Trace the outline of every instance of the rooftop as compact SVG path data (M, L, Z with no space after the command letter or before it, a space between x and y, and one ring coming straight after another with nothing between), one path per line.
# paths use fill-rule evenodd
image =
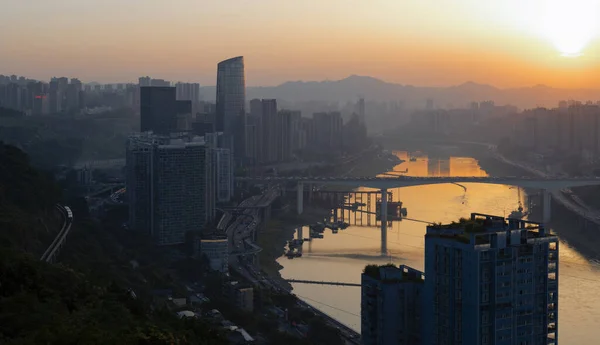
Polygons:
M386 283L413 282L424 282L424 273L405 265L396 266L390 263L391 264L379 265L367 265L363 271L363 274L372 278Z
M498 236L492 237L492 235L500 235L512 244L518 244L529 243L530 240L541 239L546 239L552 241L556 240L556 236L552 235L545 229L543 225L537 222L476 213L472 213L470 218L460 218L457 222L453 221L449 224L434 224L427 227L426 237L437 237L455 240L466 244L479 245L491 244L492 240L497 240Z

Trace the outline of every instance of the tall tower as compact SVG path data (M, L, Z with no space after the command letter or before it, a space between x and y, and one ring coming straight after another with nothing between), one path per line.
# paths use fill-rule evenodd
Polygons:
M217 71L216 102L216 129L225 135L228 148L232 148L234 156L237 162L241 162L245 154L245 129L246 125L245 102L245 83L244 60L242 56L239 56L222 61L218 64Z

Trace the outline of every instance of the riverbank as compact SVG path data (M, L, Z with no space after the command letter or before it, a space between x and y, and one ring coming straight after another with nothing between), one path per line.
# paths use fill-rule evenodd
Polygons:
M281 277L280 270L284 268L276 261L285 254L285 248L288 242L294 238L294 234L297 228L303 226L321 221L330 214L330 210L326 209L310 207L306 207L302 215L287 214L274 218L266 224L263 231L259 234L258 245L263 249L259 254L259 262L262 270L269 276L279 281L283 285L291 290L292 286Z
M292 288L281 276L280 272L283 267L276 261L285 254L285 248L288 242L294 238L295 231L298 227L307 225L321 221L330 215L331 209L312 207L309 205L304 207L304 214L298 215L289 213L280 217L275 217L265 226L258 239L258 245L263 249L259 255L259 260L261 268L264 272L272 278L276 279L287 287ZM399 162L393 161L384 155L371 154L369 155L364 155L356 162L347 167L340 167L336 169L335 174L349 176L372 176L392 170ZM328 186L327 190L347 190L348 188L343 186L336 189L336 186Z

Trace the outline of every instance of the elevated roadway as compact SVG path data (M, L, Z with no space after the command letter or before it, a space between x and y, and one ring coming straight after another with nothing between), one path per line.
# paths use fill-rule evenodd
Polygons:
M56 207L61 214L63 218L63 223L61 229L53 241L43 254L39 260L46 262L51 263L55 262L56 258L59 254L60 250L66 241L66 239L70 232L72 226L73 220L73 214L71 210L68 206L64 206L57 204Z
M343 185L356 188L363 187L378 189L386 189L425 185L450 183L454 184L471 183L497 184L502 185L510 185L525 188L533 188L549 190L559 190L571 187L575 187L596 185L600 185L600 178L593 177L583 178L575 178L553 177L548 176L542 177L516 177L512 176L506 177L414 177L408 176L386 177L322 177L301 176L297 177L235 177L236 181L245 182L276 182L283 183L287 182L315 184Z

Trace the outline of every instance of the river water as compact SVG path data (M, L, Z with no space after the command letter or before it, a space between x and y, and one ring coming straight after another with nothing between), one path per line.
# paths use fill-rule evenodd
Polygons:
M277 261L284 267L280 273L287 279L295 279L360 283L360 275L365 265L374 263L381 264L387 263L404 264L422 270L424 265L424 243L425 223L404 220L400 222L394 222L388 229L388 257L380 256L380 227L370 226L351 226L334 234L326 229L323 239L316 239L303 245L303 257L291 260L283 257ZM394 201L402 201L410 219L446 223L467 216L474 212L506 216L519 207L519 199L526 208L526 196L513 187L500 185L474 184L457 185L452 184L400 188L391 190ZM562 344L595 345L599 343L600 335L600 295L595 290L600 284L600 267L588 261L561 239L559 277L559 339ZM297 296L347 325L360 332L360 288L319 285L293 284L294 292ZM475 159L468 157L451 157L443 159L430 158L423 154L410 161L408 152L394 152L397 156L406 161L394 167L393 171L401 171L410 176L488 176ZM365 225L367 215L358 214ZM307 238L308 229L302 231ZM355 220L351 212L350 219Z

